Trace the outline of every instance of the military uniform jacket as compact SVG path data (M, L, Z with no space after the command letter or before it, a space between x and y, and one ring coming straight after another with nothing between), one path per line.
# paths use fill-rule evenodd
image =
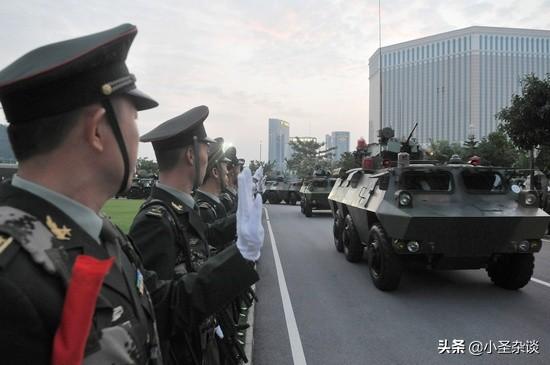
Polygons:
M154 187L150 197L144 204L135 218L129 233L142 256L144 265L147 269L155 271L161 279L170 279L174 277L174 270L181 274L198 271L209 257L212 248L208 245L205 233L206 227L200 216L182 201L162 189Z
M198 205L201 218L203 219L207 226L206 235L209 242L218 249L223 249L233 243L236 237L236 214L234 213L228 214L228 213L223 203L216 201L206 194L198 190L196 192L194 197Z
M140 263L138 259L128 257L125 250L120 250L117 261L105 278L98 297L92 321L92 325L85 351L85 363L136 364L155 364L152 348L155 344L155 321L160 334L177 332L202 321L208 316L226 306L233 298L227 291L225 286L234 286L243 280L242 290L257 280L257 275L238 253L229 252L216 256L217 262L211 262L200 272L175 281L162 281L152 272L143 270L141 278L150 295L145 290L140 294ZM9 245L3 244L0 253L0 349L3 364L50 364L53 338L59 324L63 306L66 283L58 276L48 273L15 239ZM77 255L84 254L100 259L108 259L109 253L72 220L56 207L33 194L4 183L0 185L0 207L13 207L28 213L47 226L47 221L54 222L57 227L70 229L70 233L58 241L67 255L66 263L69 271ZM32 230L33 220L28 218L16 224ZM237 270L234 274L240 280L233 280L228 273ZM115 352L119 357L104 357ZM6 235L4 231L0 231L5 243ZM128 243L125 237L120 235L121 239Z
M229 213L234 213L237 211L238 201L237 195L235 191L233 189L229 188L226 187L220 196L220 199L224 206L226 211Z

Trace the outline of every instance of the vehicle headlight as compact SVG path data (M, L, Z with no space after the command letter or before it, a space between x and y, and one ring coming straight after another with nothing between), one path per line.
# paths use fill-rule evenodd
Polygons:
M412 205L412 197L410 193L406 192L401 192L398 197L399 205L403 207L406 207Z
M409 252L414 253L418 252L420 248L420 245L418 241L409 241L407 244L407 248Z
M523 241L521 241L518 245L518 250L521 252L528 252L530 247L530 245L529 241L525 240Z

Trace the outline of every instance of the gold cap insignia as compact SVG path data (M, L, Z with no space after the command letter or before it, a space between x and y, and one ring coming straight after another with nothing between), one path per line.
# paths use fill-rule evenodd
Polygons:
M0 235L0 254L12 243L13 239L11 236L7 237L5 237L2 235Z
M102 88L102 93L105 95L109 95L113 92L112 87L110 84L103 84L101 90Z
M71 229L65 226L64 224L62 228L61 228L54 222L52 218L48 215L46 218L46 223L48 227L52 233L57 239L62 240L69 240L71 236Z
M177 204L175 202L171 202L172 207L177 210L177 212L181 213L182 211L183 213L183 205Z

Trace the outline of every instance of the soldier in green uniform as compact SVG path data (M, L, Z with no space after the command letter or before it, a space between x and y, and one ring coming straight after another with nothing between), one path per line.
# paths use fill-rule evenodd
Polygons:
M153 189L150 198L143 204L130 229L130 234L141 252L146 268L156 271L161 278L170 279L179 275L186 276L199 270L220 255L225 255L226 251L235 249L235 244L210 259L212 247L206 235L207 227L199 215L199 208L191 194L202 182L207 170L209 144L213 145L215 141L208 138L203 123L209 112L207 106L199 106L167 121L140 138L142 142L152 142L159 167L159 181ZM213 317L209 317L199 325L190 329L187 333L166 338L170 343L170 352L175 362L191 362L205 364L216 364L220 362L215 333L216 323ZM244 291L239 287L235 292L231 286L226 289L238 295Z
M11 144L19 164L19 171L12 181L0 185L0 351L3 364L163 364L158 338L185 331L228 305L238 293L257 280L257 275L237 249L224 251L205 264L199 272L188 274L171 281L160 280L155 273L144 269L139 256L126 236L99 213L104 203L115 194L128 188L131 173L135 168L138 148L137 111L157 106L156 102L136 88L135 78L126 68L125 59L137 30L133 25L125 24L106 31L42 47L28 53L0 71L0 101L9 124L8 131Z
M222 148L223 144L223 139L217 138L217 142L211 145L208 154L208 163L205 178L201 186L197 190L194 195L195 200L200 210L200 215L207 227L206 234L209 243L219 250L229 246L236 239L236 213L229 213L221 200L221 194L228 181L228 176L227 165L229 161L225 156Z
M228 175L227 184L223 188L222 195L221 193L220 198L227 212L236 212L237 208L237 179L238 175L241 171L244 160L241 162L237 157L236 149L234 146L230 146L225 152L225 157L230 161L227 163Z

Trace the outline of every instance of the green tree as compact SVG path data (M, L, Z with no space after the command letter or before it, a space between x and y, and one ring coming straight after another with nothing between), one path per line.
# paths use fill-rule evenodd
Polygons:
M465 159L465 154L466 154L465 150L461 147L459 143L451 143L446 140L436 141L431 143L431 148L432 152L431 153L430 158L442 162L448 162L452 155L459 155L463 159Z
M340 159L336 164L335 168L336 167L342 168L342 169L347 171L347 170L359 167L358 165L357 167L357 162L353 153L349 152L346 152L341 155Z
M509 107L504 108L495 116L502 121L500 127L510 138L515 145L520 148L528 151L537 146L550 146L550 74L547 75L545 79L540 79L532 74L525 76L522 82L522 94L513 96Z
M467 139L463 142L463 146L462 155L466 159L474 155L478 154L477 151L478 144L480 143L479 141L475 139L475 135L474 134L470 134Z
M545 173L547 176L550 175L550 146L541 146L539 153L536 159L536 167Z
M136 168L138 176L143 177L149 177L153 175L159 176L158 175L159 171L157 162L149 159L147 157L143 158L138 158Z
M313 171L317 166L324 169L329 170L332 168L332 162L328 157L331 150L328 150L319 152L320 148L324 146L324 143L318 143L317 141L313 140L296 138L295 142L290 140L289 144L293 151L292 157L286 160L287 166L288 169L293 172L300 178L305 178L311 175Z
M477 147L477 155L480 156L484 164L496 166L509 167L513 166L519 157L519 151L507 137L505 133L501 131L497 131L489 134L487 137L483 138Z
M275 161L267 161L250 160L249 165L251 171L253 175L259 167L263 167L263 174L266 176L272 176L270 175L274 172L273 170L275 165Z

